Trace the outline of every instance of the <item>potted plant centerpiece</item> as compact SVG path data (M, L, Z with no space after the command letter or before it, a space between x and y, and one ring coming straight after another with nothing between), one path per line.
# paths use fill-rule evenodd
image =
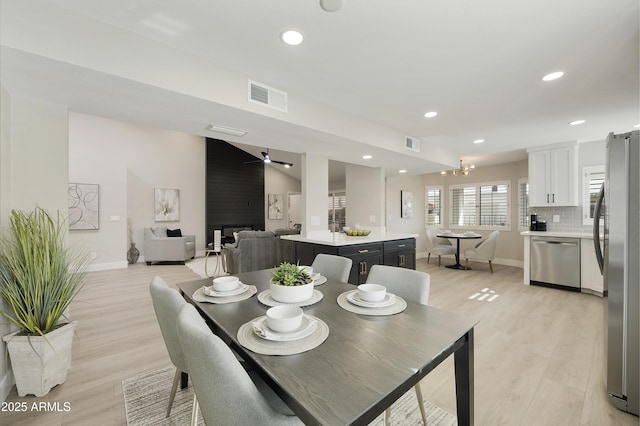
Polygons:
M88 258L85 253L68 248L66 244L66 222L59 214L56 221L45 210L37 206L33 212L11 211L9 228L0 238L0 294L6 306L0 307L0 314L19 327L18 331L3 337L7 345L19 396L30 394L43 397L53 387L64 382L70 365L72 340L76 324L67 318L68 307L84 283L84 271Z
M278 302L287 303L298 303L309 299L313 296L314 284L311 276L297 265L286 262L282 262L272 273L272 276L270 281L271 297Z

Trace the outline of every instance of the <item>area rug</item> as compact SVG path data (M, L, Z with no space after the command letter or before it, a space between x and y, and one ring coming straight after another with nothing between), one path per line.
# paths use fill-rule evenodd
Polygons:
M216 266L219 259L217 256L211 255L208 259L204 257L200 258L196 258L185 262L185 266L186 266L199 276L203 278L208 278L205 272L205 262L207 262L206 268L209 276L213 276L216 270ZM220 267L218 274L219 275L225 274Z
M168 426L189 425L190 421L193 396L191 385L183 390L178 388L169 419L165 417L172 382L175 371L174 366L161 369L150 370L132 378L127 379L122 382L127 423L130 426ZM412 426L422 424L421 415L416 400L415 392L409 391L392 406L391 425ZM425 401L428 425L454 426L458 423L456 417L426 400ZM371 426L384 426L383 414L371 423ZM198 425L205 425L200 413Z

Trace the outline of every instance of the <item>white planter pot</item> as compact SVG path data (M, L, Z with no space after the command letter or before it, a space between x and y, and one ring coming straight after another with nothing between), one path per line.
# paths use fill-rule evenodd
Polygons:
M72 322L45 335L47 340L40 336L21 336L14 333L3 337L8 349L13 372L15 378L18 395L22 397L31 394L40 397L45 395L55 386L64 382L71 362L71 351L76 322Z
M313 295L314 286L313 282L308 284L297 286L284 286L270 283L271 297L275 300L282 303L298 303L310 299Z

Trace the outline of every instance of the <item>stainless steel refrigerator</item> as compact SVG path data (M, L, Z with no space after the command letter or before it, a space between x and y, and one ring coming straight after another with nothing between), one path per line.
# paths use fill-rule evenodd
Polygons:
M640 242L640 153L639 130L628 133L615 135L609 134L606 141L606 176L596 207L594 217L594 243L599 264L604 276L604 289L608 291L607 312L607 391L610 399L615 406L622 410L639 415L640 395L639 391L640 371L639 341L640 337ZM600 217L604 217L603 248L600 244Z

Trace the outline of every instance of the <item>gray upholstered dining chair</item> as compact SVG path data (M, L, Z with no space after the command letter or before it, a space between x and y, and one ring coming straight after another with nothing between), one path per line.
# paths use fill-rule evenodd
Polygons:
M185 300L176 290L169 288L165 281L159 276L155 276L152 280L150 286L150 292L154 308L164 341L170 357L171 361L176 368L168 406L166 416L169 417L177 389L178 383L182 372L188 373L187 363L178 337L177 320L180 309L187 304ZM191 425L197 424L198 402L194 393Z
M426 228L427 251L428 253L427 263L429 263L431 254L438 255L438 266L441 266L441 256L446 255L456 255L456 249L447 238L437 238L437 234L443 233L443 229L437 226L431 225Z
M373 265L370 270L366 282L380 284L386 287L389 292L405 299L425 305L428 304L430 288L430 275L423 272L404 268L382 265ZM414 386L418 402L424 424L427 425L426 415L420 383L418 383ZM385 412L385 424L390 424L391 412L390 406Z
M469 259L473 260L488 261L491 273L493 273L492 261L495 256L497 242L500 232L498 231L493 231L488 237L480 242L473 248L468 248L464 250L464 256L466 260L465 265L465 271L468 267Z
M311 266L313 267L314 272L317 272L328 279L336 280L342 282L348 282L349 276L353 262L352 259L340 256L325 254L317 254Z
M213 334L200 315L192 305L186 304L180 311L177 322L179 337L191 375L194 389L200 403L200 409L206 425L229 425L233 424L244 425L299 425L303 424L264 382L256 377L252 378L242 366L228 346L217 336Z

